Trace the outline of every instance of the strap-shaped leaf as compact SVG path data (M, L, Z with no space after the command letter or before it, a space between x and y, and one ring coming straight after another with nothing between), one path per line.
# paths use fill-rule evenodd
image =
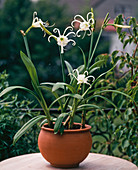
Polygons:
M64 119L65 118L70 114L66 113L63 113L61 114L60 114L55 123L54 128L54 134L57 134L60 129L62 125L62 123Z
M52 86L56 83L46 82L44 82L39 85L48 85Z
M40 102L40 101L34 92L27 88L22 86L10 86L12 87L8 87L5 89L0 93L0 97L1 97L13 90L17 89L21 89L26 91L33 95L36 99Z
M42 86L40 86L38 87L46 90L50 92L54 95L56 99L60 97L59 96L56 92L52 92L52 87ZM58 102L61 108L61 111L63 111L63 105L61 101L62 100L58 100Z
M57 82L53 87L52 90L53 92L59 89L60 88L64 89L64 85L65 86L73 93L75 93L75 91L74 87L73 87L70 85L66 83L61 82Z
M96 68L91 68L93 69L89 70L89 75L93 73L95 71L101 68L99 67L94 67Z
M65 94L61 96L54 101L52 103L49 107L49 109L59 100L65 97L71 97L76 98L80 100L84 99L83 98L81 95L77 94Z
M125 93L122 92L117 90L102 90L104 91L97 92L97 94L104 93L104 92L108 92L117 93L127 97L133 101L134 102L135 102L133 98Z
M112 68L98 76L96 79L92 84L92 85L100 78L104 75L108 73L115 68L117 64L115 64Z
M33 118L23 125L21 129L16 133L13 139L13 145L17 142L19 138L23 135L34 125L40 120L44 118L46 118L46 116L42 115L38 115L40 116L37 116Z
M100 60L96 62L89 68L89 72L90 71L94 68L96 67L100 67L104 61L105 60Z
M84 53L84 52L81 47L78 46L81 51L83 56L84 66L84 70L86 70L86 63L87 65L86 61L86 57Z
M69 74L70 76L71 81L73 77L71 74L73 71L73 69L69 62L65 61L66 66Z
M21 58L26 67L31 78L31 80L32 80L34 85L39 85L39 82L36 70L34 65L30 59L30 58L25 55L21 50L20 52Z
M87 100L89 100L93 98L99 97L103 99L109 103L116 108L119 113L121 114L120 110L117 108L117 107L112 101L105 97L100 95L94 95L87 98Z
M102 113L104 114L104 112L101 107L98 106L93 104L85 104L78 106L77 111L85 110L89 110L93 108L99 109L101 112Z

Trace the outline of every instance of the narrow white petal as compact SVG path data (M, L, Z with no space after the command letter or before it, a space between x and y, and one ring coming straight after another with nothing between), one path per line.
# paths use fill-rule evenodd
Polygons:
M64 35L69 28L72 32L73 28L70 26L69 26L64 30L63 35Z
M85 71L84 74L86 73L88 76L88 71Z
M74 34L74 37L76 35L75 32L70 32L65 36L67 37L72 34Z
M91 19L93 17L93 13L91 12L90 11L87 15L87 22L89 19L89 15L91 15Z
M92 77L94 82L95 78L94 76L88 76L87 79L91 77Z
M92 33L92 32L90 29L88 31L90 32L86 35L90 36Z
M56 33L58 32L59 36L61 36L60 31L58 28L54 28L53 32Z
M95 19L91 18L88 20L89 24L93 25L94 24L94 20ZM93 22L90 22L91 21Z
M76 19L71 22L71 26L74 27L74 24L73 26L74 22L76 22L80 23L82 22Z
M33 19L36 17L37 13L35 10L33 14Z
M76 33L77 38L78 37L81 37L81 35L77 34L82 30L79 29Z
M74 20L78 17L80 18L85 22L87 21L80 15L75 15Z
M50 35L48 38L49 43L50 41L51 36L52 37L57 39L58 38L54 35Z
M69 39L68 42L72 42L70 41L74 42L72 44L74 47L76 44L76 43L73 39Z
M83 40L84 36L85 38L86 32L85 30L82 38Z

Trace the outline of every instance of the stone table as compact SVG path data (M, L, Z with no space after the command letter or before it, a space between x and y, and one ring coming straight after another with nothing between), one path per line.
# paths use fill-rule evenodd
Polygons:
M91 153L90 153L86 159L81 163L80 163L79 167L75 168L72 169L76 170L138 170L137 166L130 162L126 160L111 156L101 154ZM41 155L40 153L34 153L32 154L28 154L11 158L8 159L1 162L0 163L0 170L58 170L61 168L55 168L50 165Z

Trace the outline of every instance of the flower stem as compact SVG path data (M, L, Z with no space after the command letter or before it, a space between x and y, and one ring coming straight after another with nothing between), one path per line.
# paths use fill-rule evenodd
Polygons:
M98 36L94 49L90 58L88 62L88 64L87 69L88 69L91 63L95 52L100 39L103 29L102 26Z
M93 33L92 31L90 44L89 54L88 61L89 61L91 56L93 43Z
M49 31L40 23L41 28L49 35L54 35ZM56 41L57 41L57 38L53 37Z
M34 27L31 26L26 30L25 34L26 34Z
M77 106L77 99L74 98L73 103L73 108L71 113L70 116L69 129L72 129L73 127L73 121L74 123L73 119L74 121L74 116L76 112Z
M62 72L63 81L65 84L66 80L65 69L64 57L63 53L62 55L60 51L60 58L62 70ZM64 85L64 95L66 92L66 87Z
M21 34L22 34L25 46L27 54L27 56L31 59L30 51L29 48L27 39L26 35L23 30L20 30Z

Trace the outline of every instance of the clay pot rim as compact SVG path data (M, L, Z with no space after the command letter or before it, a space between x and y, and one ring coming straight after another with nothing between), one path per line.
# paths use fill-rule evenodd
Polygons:
M65 128L64 133L67 132L65 133L75 132L79 132L88 131L92 128L90 127L92 126L85 124L85 128L81 129L66 129ZM43 126L48 125L48 123L46 123L40 128L47 131L50 131L54 133L54 129L48 128ZM81 123L73 123L76 125L81 125Z

